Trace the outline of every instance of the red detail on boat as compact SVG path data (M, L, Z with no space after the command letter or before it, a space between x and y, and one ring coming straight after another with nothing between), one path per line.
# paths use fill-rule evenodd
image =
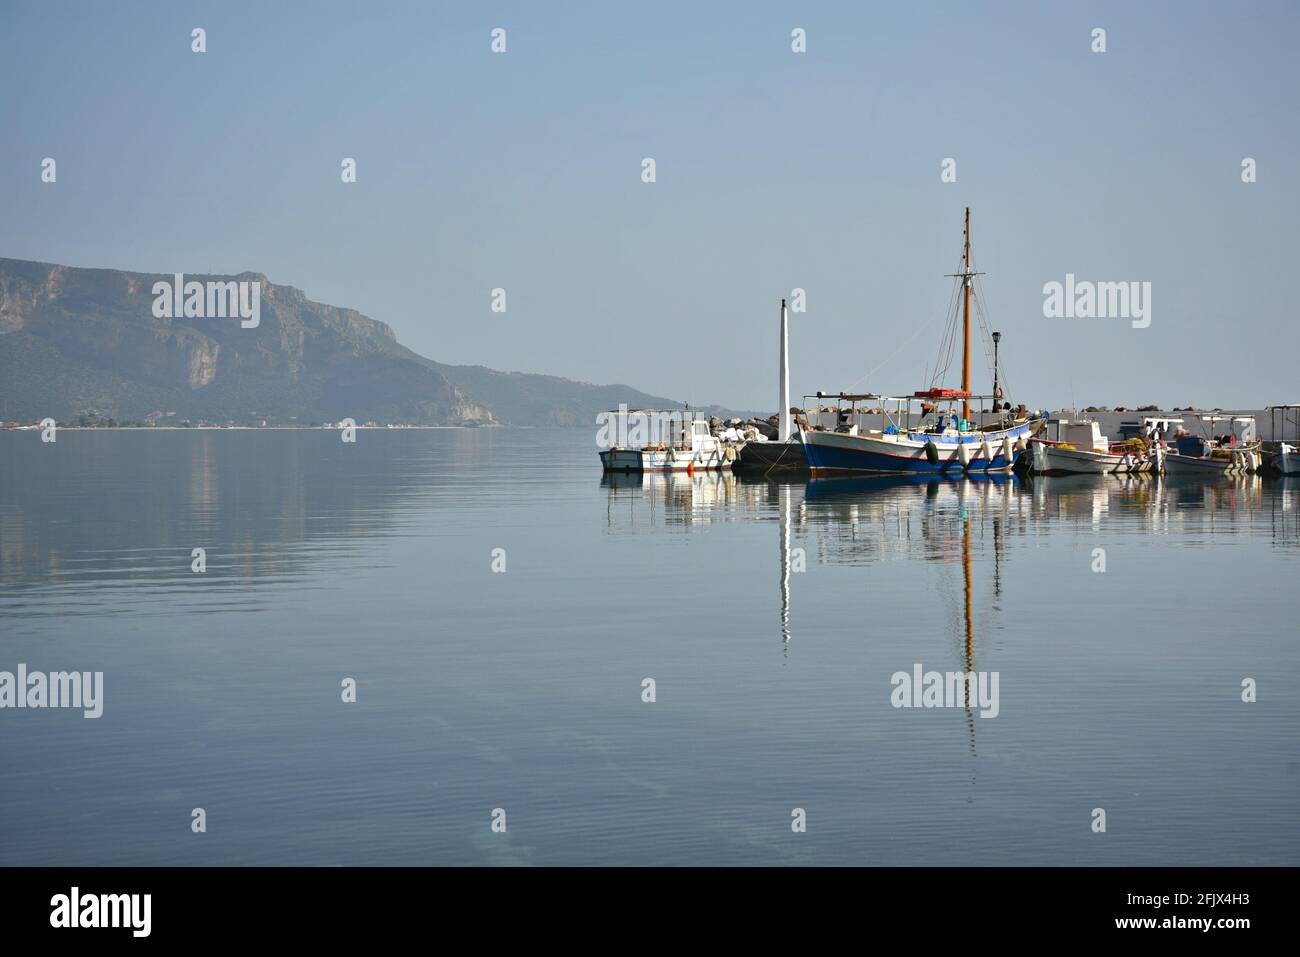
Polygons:
M966 398L970 396L970 392L957 389L932 389L930 390L920 391L914 392L913 397L918 398L940 399L957 398Z

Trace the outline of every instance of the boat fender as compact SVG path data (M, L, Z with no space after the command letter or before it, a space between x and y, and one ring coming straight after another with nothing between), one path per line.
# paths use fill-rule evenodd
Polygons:
M939 461L939 456L937 447L933 441L927 441L924 447L926 458L930 465L937 465Z
M959 462L963 468L968 468L971 458L969 450L969 444L965 442L961 442L958 446L957 453L957 457Z
M1009 436L1005 436L1003 440L1003 453L1006 460L1006 464L1009 466L1013 463L1014 457L1014 452L1021 448L1019 439L1013 444Z
M727 461L732 462L736 459L736 451L734 447L728 446L725 450L724 454Z
M986 439L981 442L980 451L981 456L984 460L986 469L992 467L993 461L993 455L989 441Z

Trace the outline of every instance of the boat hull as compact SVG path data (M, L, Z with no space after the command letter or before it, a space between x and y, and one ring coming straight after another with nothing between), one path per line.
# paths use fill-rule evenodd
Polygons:
M1272 460L1272 466L1281 476L1295 476L1300 475L1300 454L1295 451L1283 451L1276 454Z
M601 451L599 454L604 472L680 472L710 470L730 470L733 464L725 448L690 451L649 449L645 450L615 448Z
M1032 456L1031 471L1036 474L1112 474L1139 470L1132 456L1077 449L1067 449L1040 441L1034 441L1031 446Z
M1167 476L1195 476L1206 477L1249 474L1250 469L1233 458L1197 457L1176 454L1169 454L1164 457L1164 471Z
M1025 442L1033 427L1027 424L1010 429L989 433L970 433L958 439L954 436L927 437L922 432L887 438L814 430L801 430L800 435L809 469L814 476L841 474L941 474L966 472L1011 471L1024 451ZM937 451L933 461L926 448L927 442L933 442ZM960 448L964 444L969 461L962 464ZM1008 457L1004 440L1009 438L1013 445ZM981 450L986 441L989 447L988 455Z
M736 471L781 471L790 470L806 471L808 467L803 445L796 439L788 442L765 442L749 441L741 448L733 467Z

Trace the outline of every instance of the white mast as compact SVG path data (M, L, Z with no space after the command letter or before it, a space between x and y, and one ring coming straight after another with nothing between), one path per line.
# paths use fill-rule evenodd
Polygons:
M786 299L782 297L781 304L780 351L779 414L778 438L781 443L790 441L792 434L792 425L790 411L789 382L788 327L788 320Z

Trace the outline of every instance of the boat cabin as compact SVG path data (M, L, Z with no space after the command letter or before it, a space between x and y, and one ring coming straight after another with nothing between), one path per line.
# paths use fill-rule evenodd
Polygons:
M1109 453L1108 437L1101 435L1098 423L1094 421L1073 421L1066 419L1058 419L1051 422L1055 442L1067 444L1079 450Z

